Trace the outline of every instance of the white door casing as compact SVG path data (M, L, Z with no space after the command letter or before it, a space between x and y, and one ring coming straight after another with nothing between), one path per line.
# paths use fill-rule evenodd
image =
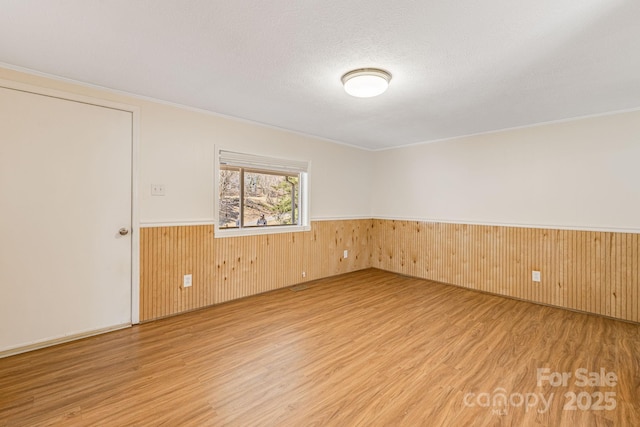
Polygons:
M137 296L136 269L137 225L132 217L134 142L135 109L120 109L95 100L51 91L36 93L18 89L0 86L0 342L0 352L63 340L121 327L137 322ZM125 236L118 233L122 227L129 231Z

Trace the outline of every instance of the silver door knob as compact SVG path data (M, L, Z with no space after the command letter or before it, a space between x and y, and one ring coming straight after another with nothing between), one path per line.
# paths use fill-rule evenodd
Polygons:
M129 233L129 229L124 227L119 229L119 234L123 236L127 235Z

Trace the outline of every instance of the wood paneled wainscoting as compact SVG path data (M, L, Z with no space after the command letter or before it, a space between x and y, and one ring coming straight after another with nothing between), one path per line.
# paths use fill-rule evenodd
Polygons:
M141 229L141 280L140 315L141 321L147 321L312 280L363 269L370 267L370 233L372 220L358 220L312 221L311 231L253 236L214 238L214 225L151 227ZM183 288L183 277L187 274L192 274L192 287ZM347 258L342 257L345 249L349 251Z
M442 223L435 222L361 219L353 220L315 221L308 232L214 239L213 225L141 228L141 321L147 321L304 282L373 267L388 271L524 300L636 322L640 322L640 282L639 277L640 239L639 234ZM193 274L193 287L182 288L184 274ZM531 273L541 271L541 283L532 282ZM342 257L344 249L349 250L349 258Z
M371 234L372 266L384 270L534 302L587 312L639 323L639 268L640 240L638 234L628 233L529 228L390 220L373 220ZM541 272L541 282L532 282L533 270Z

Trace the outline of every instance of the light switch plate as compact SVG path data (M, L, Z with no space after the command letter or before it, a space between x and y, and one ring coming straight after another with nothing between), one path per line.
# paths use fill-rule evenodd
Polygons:
M154 196L164 196L165 194L165 188L163 184L151 184L151 195Z

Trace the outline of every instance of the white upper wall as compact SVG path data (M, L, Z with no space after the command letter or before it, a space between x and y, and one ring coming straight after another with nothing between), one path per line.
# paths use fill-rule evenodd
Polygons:
M415 219L472 223L580 228L585 229L619 229L640 231L640 111L636 111L468 137L378 152L374 152L374 168L372 210L373 217Z
M141 181L140 185L141 223L158 222L211 221L214 217L214 165L215 149L224 149L253 154L290 159L310 161L311 220L337 218L370 217L370 178L371 172L370 152L259 125L159 104L146 103L142 106L141 121ZM165 197L151 197L150 184L165 184Z
M255 154L310 161L311 219L371 217L370 194L371 169L370 152L256 124L118 94L113 92L0 68L0 78L74 93L136 106L140 108L139 189L140 223L169 223L210 222L214 220L214 155L216 147ZM166 196L150 197L150 184L164 184Z
M140 107L139 204L141 223L184 223L213 220L215 146L243 152L311 161L311 219L364 217L431 220L473 223L602 229L640 230L640 111L631 112L512 130L377 152L365 151L277 129L127 96L112 92L0 68L0 78L133 105ZM150 197L150 184L165 184L165 197Z

